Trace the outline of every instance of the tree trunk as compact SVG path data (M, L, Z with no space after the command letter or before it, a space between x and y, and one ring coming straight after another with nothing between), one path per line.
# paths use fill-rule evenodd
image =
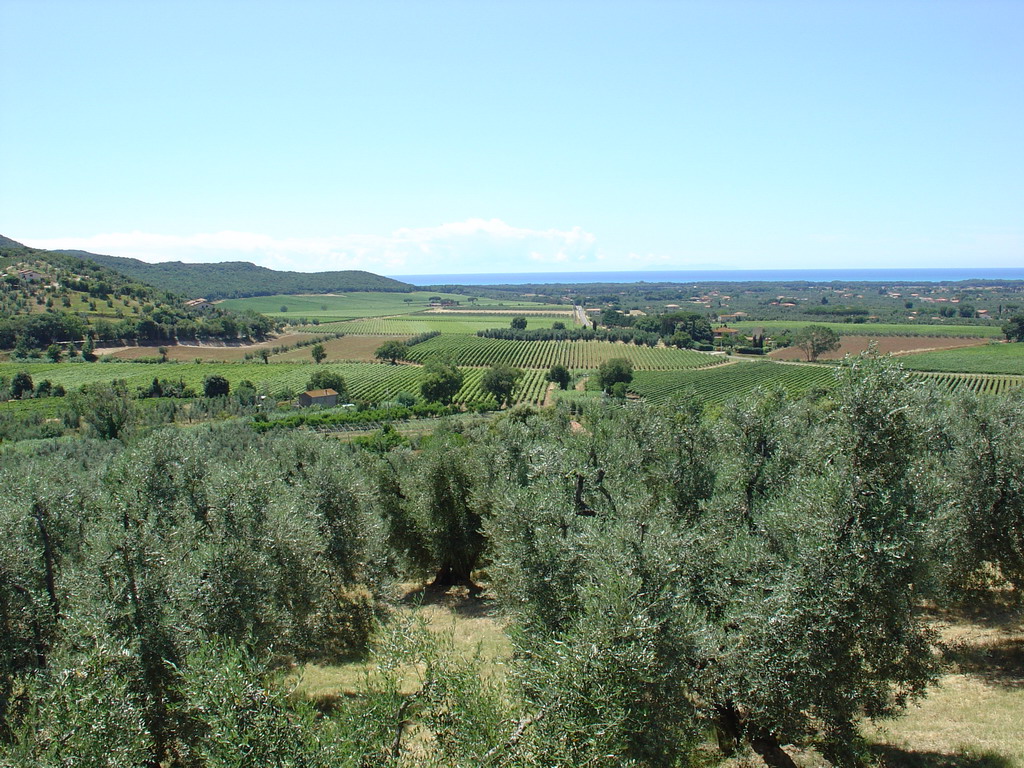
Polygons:
M797 768L796 764L790 755L783 750L777 738L767 730L758 730L748 735L748 741L753 749L764 761L769 768Z
M60 605L55 584L55 560L49 534L46 518L46 510L40 501L36 501L33 506L33 515L36 522L43 550L43 558L45 582L46 589L55 621L60 619Z
M447 563L439 569L431 586L441 587L464 586L468 588L471 594L475 595L481 592L483 589L472 581L470 572L464 568L459 568Z
M731 757L735 752L742 738L743 730L741 718L731 703L725 706L715 707L718 715L715 721L716 737L719 749L725 757Z

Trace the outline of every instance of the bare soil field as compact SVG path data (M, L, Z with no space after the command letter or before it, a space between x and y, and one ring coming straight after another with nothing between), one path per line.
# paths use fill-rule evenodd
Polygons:
M987 343L987 339L948 337L842 336L839 349L819 356L820 360L840 359L849 354L857 354L866 350L870 342L875 342L879 353L898 355L926 351L983 345ZM806 361L806 356L802 351L794 347L773 350L767 357L785 361L789 360Z
M327 356L325 361L334 362L343 360L350 361L375 361L374 353L384 342L392 340L401 341L406 339L398 337L383 339L378 336L364 336L348 335L341 338L324 340L323 345ZM271 358L275 362L312 360L311 353L312 347L308 346L286 351Z
M279 336L256 344L219 345L210 344L188 345L166 345L168 361L189 361L198 360L224 362L236 362L244 360L246 354L254 353L261 349L294 344L316 337L316 334L296 333ZM132 346L97 348L95 353L100 356L108 356L123 360L135 360L145 358L156 358L160 356L158 350L161 345L152 346Z

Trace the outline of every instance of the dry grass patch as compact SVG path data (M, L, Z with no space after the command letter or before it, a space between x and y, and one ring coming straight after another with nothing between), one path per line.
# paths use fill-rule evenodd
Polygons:
M898 768L953 766L957 768L1024 768L1024 622L1019 612L999 611L972 615L946 613L935 616L935 624L945 648L944 656L951 669L922 701L910 707L904 715L896 720L866 725L865 733L877 746L877 752L883 765Z
M504 675L504 662L511 656L511 645L500 621L493 614L490 600L469 596L464 588L443 589L405 585L400 594L393 618L406 618L417 615L430 631L450 634L455 650L468 656L480 658L483 675ZM308 664L298 668L286 678L285 685L297 695L313 701L326 703L344 697L356 695L364 687L368 676L372 678L376 670L364 660L350 663L324 666ZM404 677L403 692L411 694L420 688L423 672L411 663Z

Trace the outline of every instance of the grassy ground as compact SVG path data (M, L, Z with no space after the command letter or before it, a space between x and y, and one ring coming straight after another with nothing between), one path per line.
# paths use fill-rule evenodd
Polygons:
M944 654L949 666L939 685L898 720L867 725L865 734L874 742L885 764L894 768L936 768L943 766L990 768L1024 768L1024 618L1018 610L970 614L940 614L935 621L947 649Z
M900 718L882 723L865 723L862 729L880 768L1024 768L1024 626L1020 612L993 616L937 615L934 619L945 644L948 671L922 701L914 705ZM403 616L419 611L433 631L453 633L456 648L468 654L478 653L484 661L484 674L501 674L512 648L500 622L491 612L487 601L466 596L464 592L427 589L412 590L407 587L395 613ZM308 665L295 671L287 681L298 695L325 701L354 693L369 670L363 662L337 666ZM762 768L761 760L747 756L723 762L731 768ZM812 751L795 755L800 766L818 766L826 764Z
M406 618L415 614L425 621L427 627L434 632L451 634L455 649L470 656L477 656L484 662L482 667L484 674L502 674L503 664L511 655L511 645L499 621L493 616L490 604L486 601L468 596L464 588L446 589L405 585L401 590L398 605L394 610L394 618ZM306 665L296 670L285 681L295 694L316 701L329 701L338 697L350 695L358 691L367 674L372 674L374 670L363 661L349 664L330 666ZM415 686L415 676L410 669L409 682L411 688Z

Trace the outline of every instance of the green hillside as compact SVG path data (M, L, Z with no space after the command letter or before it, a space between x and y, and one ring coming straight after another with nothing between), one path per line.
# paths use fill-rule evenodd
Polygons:
M181 297L71 253L30 248L8 238L0 238L0 349L16 349L18 355L25 356L54 344L97 343L123 341L158 344L173 343L178 339L213 338L227 340L239 338L262 338L274 329L274 322L253 311L235 312L208 306L201 307L189 306Z
M233 298L279 294L326 293L365 291L403 292L414 290L412 285L368 272L355 270L308 273L273 270L247 262L195 263L171 262L151 264L135 259L90 253L82 251L61 251L66 254L90 260L136 279L189 298L204 297L210 299Z

